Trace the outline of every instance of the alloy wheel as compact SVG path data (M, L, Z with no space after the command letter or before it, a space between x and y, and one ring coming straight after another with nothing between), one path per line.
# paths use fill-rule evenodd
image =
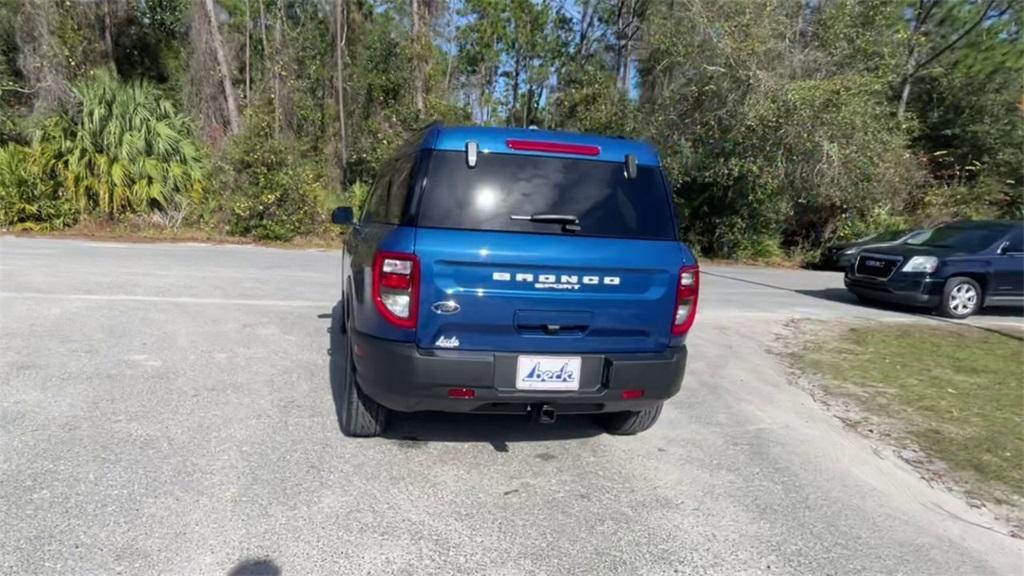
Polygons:
M961 315L970 313L977 306L978 298L978 293L976 289L969 284L964 283L957 286L950 292L949 299L950 309L957 314Z

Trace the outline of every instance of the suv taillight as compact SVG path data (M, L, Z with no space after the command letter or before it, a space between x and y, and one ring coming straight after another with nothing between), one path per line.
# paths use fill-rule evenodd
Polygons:
M372 295L378 311L390 323L400 328L411 329L415 328L418 308L419 280L419 261L413 253L377 252L374 259L373 272Z
M699 267L695 265L687 265L680 269L677 285L675 309L671 332L674 337L686 334L691 327L695 319L699 292Z

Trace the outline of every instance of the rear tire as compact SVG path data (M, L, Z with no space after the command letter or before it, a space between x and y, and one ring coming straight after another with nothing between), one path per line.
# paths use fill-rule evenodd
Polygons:
M331 341L332 339L331 379L337 404L337 415L340 429L344 435L351 437L373 437L381 435L386 427L388 416L388 409L367 396L359 387L354 362L352 356L352 347L350 332L341 328L345 325L342 316L342 306L337 306L333 315Z
M660 416L664 404L660 403L655 406L638 411L620 412L604 414L599 417L600 424L610 435L634 435L649 429L656 423Z
M947 281L943 291L942 299L937 307L936 312L945 317L956 319L965 319L980 309L983 295L980 285L975 281L966 277L954 277Z

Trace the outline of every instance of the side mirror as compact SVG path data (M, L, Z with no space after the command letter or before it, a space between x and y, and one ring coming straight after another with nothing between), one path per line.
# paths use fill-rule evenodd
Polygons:
M355 219L353 209L348 206L339 206L332 211L331 218L332 223L336 225L350 225L354 223Z
M1024 251L1019 244L1015 245L1009 241L1001 243L997 251L998 255L1020 254Z

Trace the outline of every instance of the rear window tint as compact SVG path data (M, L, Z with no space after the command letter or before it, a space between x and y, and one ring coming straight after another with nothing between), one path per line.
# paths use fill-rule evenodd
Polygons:
M389 186L390 181L388 176L390 165L386 165L381 171L373 185L367 203L363 218L366 222L384 223L387 219L387 209Z
M387 204L387 222L392 223L398 223L402 219L405 207L406 200L409 193L412 174L417 156L410 155L399 159L393 165Z
M576 235L675 240L676 236L668 194L659 167L639 166L637 178L630 180L625 178L624 163L520 155L480 154L476 168L468 168L464 152L436 151L431 157L428 175L419 210L418 225L428 227L563 234L562 225L510 219L514 215L558 214L577 216L581 229Z

